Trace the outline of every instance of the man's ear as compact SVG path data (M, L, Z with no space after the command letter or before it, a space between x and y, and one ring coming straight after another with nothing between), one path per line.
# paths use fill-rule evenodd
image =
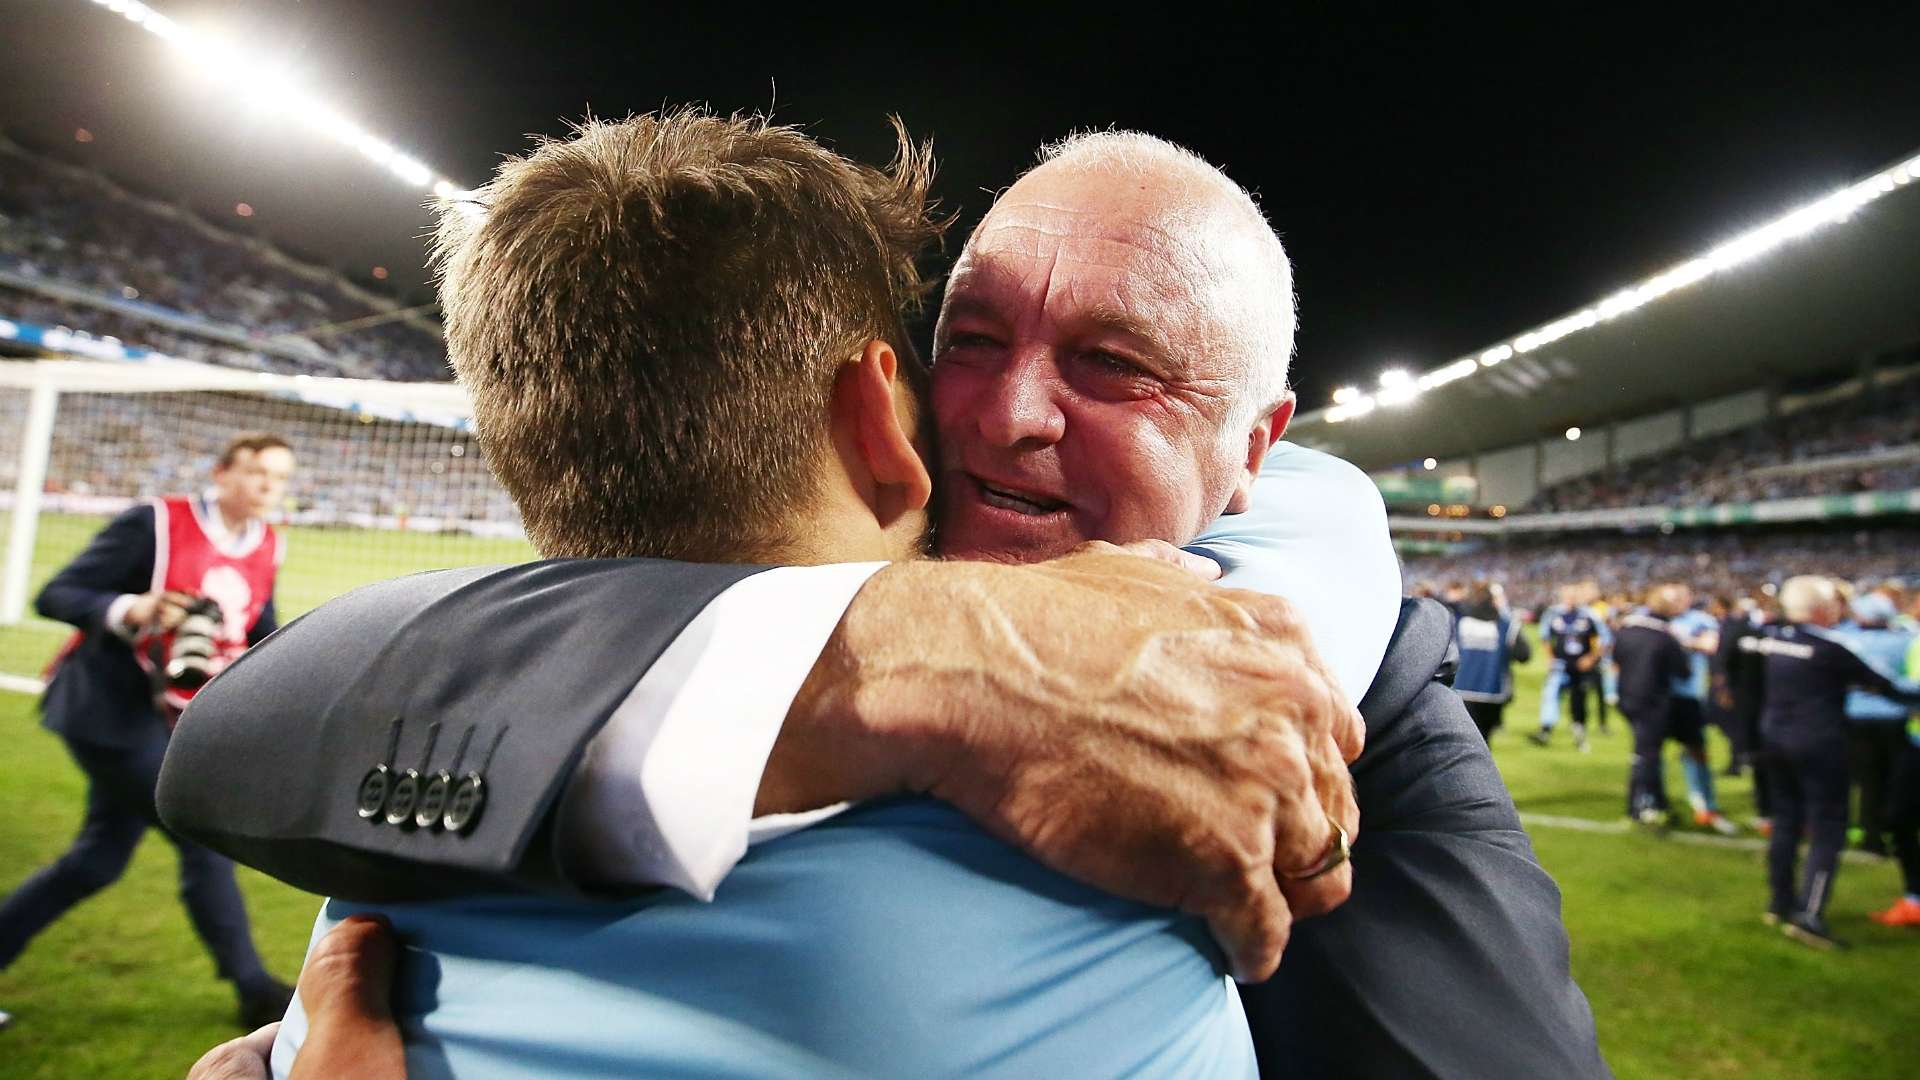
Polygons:
M889 343L877 339L868 342L859 356L842 371L835 389L837 411L848 422L859 453L876 488L892 489L882 498L888 511L923 510L931 499L931 476L927 465L915 447L914 439L924 406L899 370L899 358Z
M1243 513L1251 507L1253 482L1258 476L1265 457L1273 444L1282 438L1295 411L1296 397L1290 390L1280 404L1254 424L1248 435L1245 457L1242 468L1236 477L1235 488L1225 508L1225 513Z

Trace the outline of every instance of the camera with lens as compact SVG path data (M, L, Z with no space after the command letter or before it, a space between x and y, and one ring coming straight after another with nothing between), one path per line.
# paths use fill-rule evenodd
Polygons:
M184 606L185 616L175 629L164 673L169 687L181 690L195 690L210 680L214 674L213 661L218 651L215 639L222 625L223 614L219 605L211 598L195 597Z

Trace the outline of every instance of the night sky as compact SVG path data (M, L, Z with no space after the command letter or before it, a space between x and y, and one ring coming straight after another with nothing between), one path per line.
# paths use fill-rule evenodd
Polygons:
M1138 127L1193 147L1256 192L1295 257L1302 314L1297 377L1305 407L1324 405L1331 388L1397 364L1428 368L1590 301L1920 148L1920 4L1772 11L1691 6L1549 5L1465 14L1468 5L1219 8L1201 4L1159 5L1144 19L1117 3L1075 12L941 6L935 11L768 16L726 3L683 4L661 14L561 14L573 5L525 2L203 3L153 1L183 23L218 23L301 66L310 84L370 128L462 182L477 183L530 132L558 133L589 108L603 117L702 100L723 111L768 108L853 156L878 162L890 151L889 111L937 144L942 204L962 214L948 252L1040 143L1085 126ZM295 146L274 123L166 68L164 44L83 0L11 0L0 13L0 123L22 140L200 208L229 225L238 199L258 208L246 225L360 277L379 262L403 288L422 281L419 196L334 146Z

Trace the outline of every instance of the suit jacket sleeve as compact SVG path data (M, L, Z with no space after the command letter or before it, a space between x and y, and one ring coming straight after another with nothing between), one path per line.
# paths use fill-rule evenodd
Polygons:
M389 902L467 892L573 888L556 859L551 826L558 795L588 741L660 652L713 597L760 568L634 559L543 563L434 572L369 586L315 609L244 655L199 692L180 720L163 765L157 800L167 827L301 888L367 902ZM394 775L480 774L486 792L482 810L465 829L389 823L386 813L360 814L362 779L382 764ZM625 614L617 635L591 614L609 607Z
M1503 782L1457 695L1434 674L1450 675L1450 619L1433 601L1410 601L1385 667L1361 709L1369 724L1366 750L1353 767L1363 828L1353 847L1354 884L1351 899L1331 914L1299 923L1275 979L1242 989L1264 1075L1520 1080L1607 1077L1589 1006L1573 978L1557 886L1536 859Z
M249 646L257 645L275 632L279 627L275 597L269 597L258 618L249 630L248 637Z
M74 560L58 571L37 596L35 607L42 616L64 622L90 632L106 629L105 618L108 609L120 595L144 593L151 589L155 552L155 517L151 505L135 505L114 518Z

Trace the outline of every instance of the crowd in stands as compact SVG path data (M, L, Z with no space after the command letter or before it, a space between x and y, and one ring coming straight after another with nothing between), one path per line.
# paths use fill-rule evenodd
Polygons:
M496 532L517 527L518 513L490 472L471 433L431 424L400 422L274 398L230 393L65 394L60 397L46 484L52 497L144 497L201 487L225 441L237 429L255 428L281 434L291 442L298 462L285 512L295 520L344 524L420 527ZM24 429L26 394L0 391L0 432L10 434ZM12 491L19 453L0 436L0 491Z
M1411 556L1402 563L1407 591L1432 595L1452 584L1483 580L1504 582L1510 602L1521 609L1538 610L1554 602L1554 590L1568 581L1593 580L1605 594L1641 595L1652 584L1683 580L1700 592L1734 596L1763 594L1795 574L1817 572L1851 580L1920 579L1920 529L1903 526L1855 531L1841 528L1754 531L1746 529L1631 535L1554 535L1513 539L1458 554Z
M1544 488L1524 509L1528 512L1576 511L1639 506L1694 507L1757 500L1903 490L1920 487L1920 377L1909 377L1729 433L1700 440L1676 450Z
M261 370L399 380L449 379L443 343L429 327L404 319L334 333L328 327L392 311L393 304L365 294L329 270L303 265L263 244L213 228L184 210L131 195L93 173L40 159L0 141L0 269L17 280L0 295L0 317L60 326L187 358ZM84 292L84 301L64 290Z

